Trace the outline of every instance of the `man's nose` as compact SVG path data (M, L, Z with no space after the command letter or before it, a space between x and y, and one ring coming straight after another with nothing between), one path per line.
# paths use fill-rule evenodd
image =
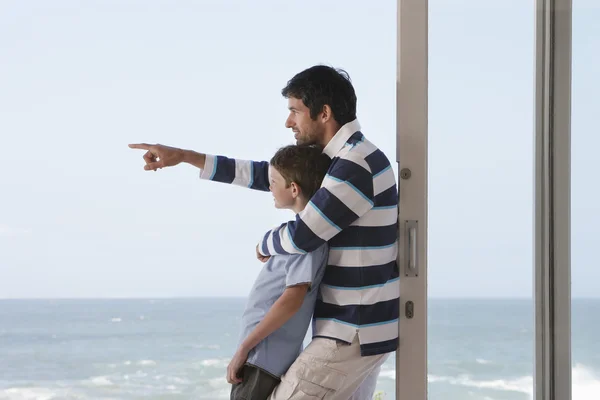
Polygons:
M292 119L289 117L288 117L285 122L285 127L288 128L292 128L294 125Z

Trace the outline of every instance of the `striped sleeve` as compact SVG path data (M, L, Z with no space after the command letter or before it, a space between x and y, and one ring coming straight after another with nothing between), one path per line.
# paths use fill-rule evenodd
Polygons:
M200 176L201 179L210 180L218 182L232 184L257 190L265 191L269 191L269 163L265 161L258 162L254 161L233 159L221 156L206 155L204 169L201 169Z
M260 252L265 255L302 254L313 251L372 209L374 196L373 179L369 166L362 157L349 153L346 158L337 160L334 167L326 176L321 187L311 199L305 209L297 215L295 220L287 222L265 234L259 246Z

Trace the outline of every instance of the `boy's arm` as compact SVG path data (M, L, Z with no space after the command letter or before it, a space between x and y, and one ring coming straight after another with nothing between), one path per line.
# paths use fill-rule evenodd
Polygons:
M297 215L295 221L290 221L266 233L258 246L258 251L264 256L287 254L303 254L314 250L337 234L372 209L374 196L373 179L370 168L362 156L350 152L347 158L336 160L336 166L324 178L322 186L311 199L305 209Z
M285 324L301 307L310 284L306 283L288 287L270 309L263 319L241 344L229 365L227 369L227 379L229 383L233 384L242 382L237 373L243 366L248 357L248 353L265 338Z
M240 345L240 348L247 352L254 348L265 338L285 324L301 307L305 296L308 290L309 284L307 283L285 288L283 293L267 313L264 318Z
M305 255L296 255L289 257L285 265L286 275L286 288L284 292L274 304L262 320L248 337L244 341L240 346L241 349L248 352L253 348L261 341L273 332L278 329L298 311L302 305L307 292L313 283L319 284L315 281L317 272L321 266L325 263L327 256L327 248L325 246Z
M229 365L227 371L228 382L233 384L241 382L237 374L247 359L249 351L254 348L257 344L286 323L301 307L308 290L312 284L318 285L317 278L317 271L325 264L328 252L326 245L305 255L295 255L288 257L285 265L286 275L286 289L267 313L263 319L241 344Z
M257 190L265 191L269 191L269 163L265 161L255 161L234 159L223 156L215 156L206 154L204 164L201 168L200 178L218 182L232 184Z

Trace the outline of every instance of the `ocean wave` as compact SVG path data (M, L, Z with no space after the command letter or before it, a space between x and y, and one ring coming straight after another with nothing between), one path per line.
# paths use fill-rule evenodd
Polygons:
M225 368L227 367L230 361L230 359L223 358L221 359L207 359L200 361L199 362L195 364L201 367Z
M106 376L96 376L98 377L93 377L91 378L87 381L90 385L95 386L112 386L115 384Z
M11 388L0 391L0 399L5 400L58 400L77 399L82 397L74 395L71 390L67 390L56 388L57 389L41 387L14 387L16 388Z
M0 400L47 400L86 399L92 389L95 396L101 396L103 392L112 396L120 394L135 395L149 394L164 395L177 395L194 390L194 398L211 399L229 398L230 386L216 369L226 367L228 359L207 359L199 362L198 367L207 370L207 376L202 370L200 379L182 374L173 374L148 376L140 371L130 378L137 378L134 383L122 375L96 376L77 381L57 382L57 387L46 385L42 387L14 387L0 390ZM471 394L478 393L481 398L493 400L503 392L506 397L510 392L528 396L533 400L533 377L529 375L511 378L498 376L498 379L478 379L476 375L463 374L454 376L428 375L429 385L450 385L462 387ZM597 400L600 389L600 372L581 364L575 364L572 371L573 400ZM395 377L395 369L385 365L380 374L379 387L390 388Z
M12 400L50 400L56 397L57 395L53 390L44 388L11 388L3 391L3 393L7 399Z
M514 392L526 394L533 400L533 375L524 376L512 379L478 380L469 375L449 376L443 376L429 375L428 380L429 384L442 383L472 388ZM572 370L572 400L597 400L600 392L600 376L591 369L581 364L576 364ZM394 369L386 369L381 371L379 379L395 379L396 373Z
M439 376L431 375L427 378L430 383L444 382L449 384L481 389L489 389L501 391L509 391L523 393L532 396L533 394L533 378L530 376L526 376L514 379L481 380L476 380L468 375L463 375L456 377Z
M573 400L597 400L600 392L600 376L590 369L580 364L576 364L573 369L572 382L573 382L572 397Z
M157 364L157 362L153 360L142 360L137 363L138 366L156 366Z

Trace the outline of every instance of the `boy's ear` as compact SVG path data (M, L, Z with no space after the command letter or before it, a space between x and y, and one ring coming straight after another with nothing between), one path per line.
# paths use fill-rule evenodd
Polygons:
M291 182L291 184L290 186L292 190L292 195L295 199L297 197L301 194L301 190L299 186L295 182Z

